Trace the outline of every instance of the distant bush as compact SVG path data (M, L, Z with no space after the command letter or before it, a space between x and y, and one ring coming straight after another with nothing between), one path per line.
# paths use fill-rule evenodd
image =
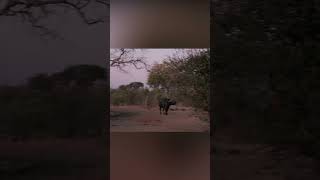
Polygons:
M134 82L127 85L121 85L119 88L110 90L110 100L112 105L143 105L147 96L147 95L149 92L149 90L145 88L144 87L143 83L139 82Z

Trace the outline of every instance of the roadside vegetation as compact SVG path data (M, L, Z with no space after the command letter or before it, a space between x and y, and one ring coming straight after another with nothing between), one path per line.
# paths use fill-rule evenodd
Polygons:
M111 105L142 105L148 108L158 106L158 97L168 97L177 101L178 105L187 106L206 111L208 111L209 85L209 50L205 49L201 50L182 50L164 60L162 63L153 65L149 70L147 86L140 82L133 82L126 85L122 85L115 89L111 89L110 93L111 101Z

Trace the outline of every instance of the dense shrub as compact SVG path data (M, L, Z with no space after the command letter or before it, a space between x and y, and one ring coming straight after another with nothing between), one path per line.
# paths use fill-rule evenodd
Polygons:
M148 78L148 84L153 88L162 90L164 95L177 100L177 101L186 105L201 109L208 110L209 100L208 102L209 96L209 50L205 49L195 50L185 50L170 57L163 62L164 63L154 65L150 71Z
M149 91L146 87L145 89L143 83L139 82L133 82L127 85L121 85L119 88L110 90L111 102L112 105L143 105L145 102L145 100Z

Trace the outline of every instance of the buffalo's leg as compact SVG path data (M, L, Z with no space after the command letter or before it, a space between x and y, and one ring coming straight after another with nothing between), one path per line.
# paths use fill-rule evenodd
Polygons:
M159 107L160 112L160 116L162 113L162 109L163 108Z

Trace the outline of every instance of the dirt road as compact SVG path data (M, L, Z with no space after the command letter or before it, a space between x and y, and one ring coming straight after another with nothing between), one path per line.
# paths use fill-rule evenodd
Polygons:
M160 115L159 110L155 108L151 109L147 109L143 107L139 106L119 106L117 107L111 107L111 120L110 124L111 128L111 132L205 132L209 131L209 125L208 118L209 120L208 114L202 113L196 113L190 108L186 108L178 107L175 111L169 110L168 115Z

